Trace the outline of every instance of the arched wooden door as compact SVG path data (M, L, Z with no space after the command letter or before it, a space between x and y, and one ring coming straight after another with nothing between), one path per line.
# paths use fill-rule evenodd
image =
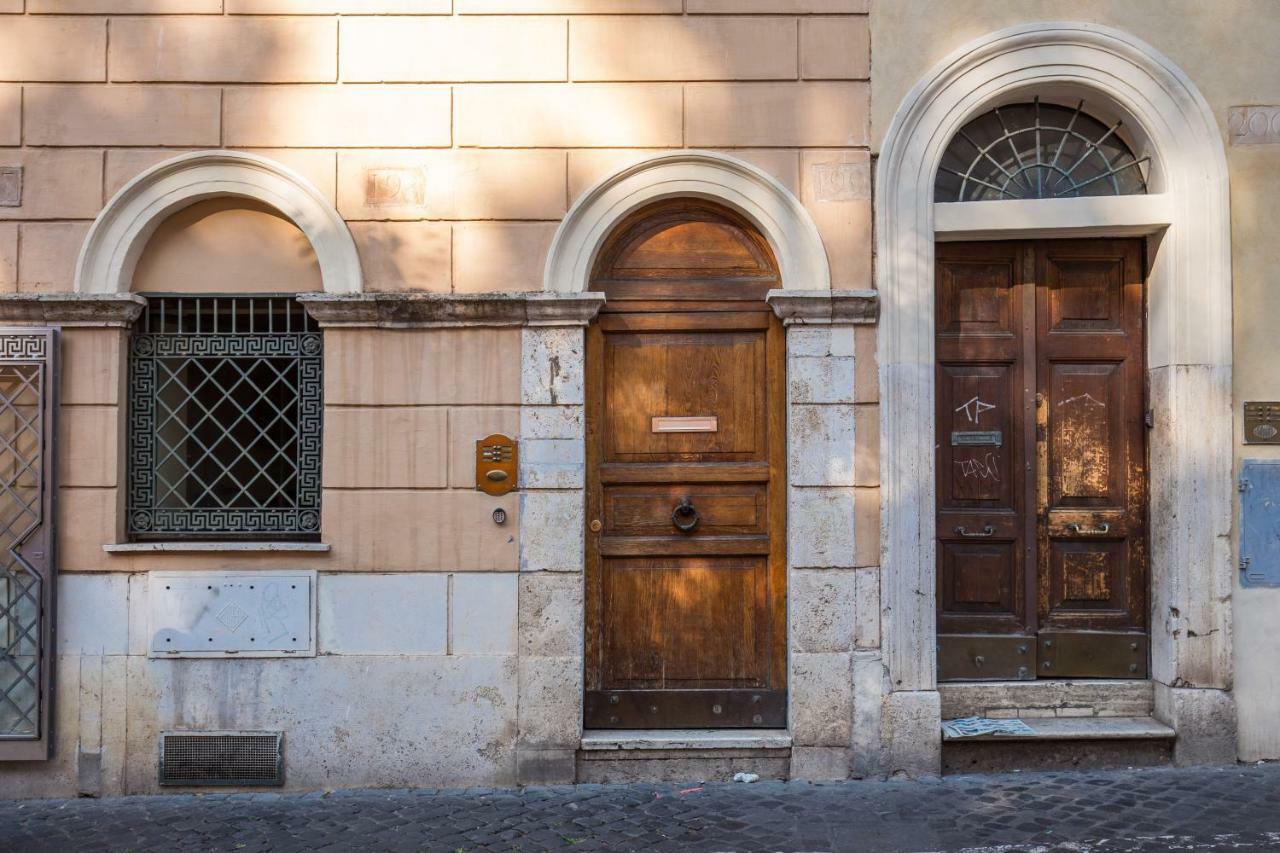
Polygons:
M764 300L768 290L781 285L768 243L744 218L710 203L684 199L643 208L620 224L601 252L593 270L592 289L605 292L608 301L587 337L587 498L585 726L591 728L781 727L786 725L784 339L782 327Z

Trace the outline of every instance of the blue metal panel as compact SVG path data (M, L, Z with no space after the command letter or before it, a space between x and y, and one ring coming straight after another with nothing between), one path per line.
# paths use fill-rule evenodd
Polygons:
M1240 569L1242 587L1280 587L1280 460L1254 460L1244 460L1240 483L1241 507Z

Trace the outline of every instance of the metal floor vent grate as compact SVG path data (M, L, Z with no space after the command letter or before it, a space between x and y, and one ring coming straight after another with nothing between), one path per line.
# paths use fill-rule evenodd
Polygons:
M159 784L165 786L283 786L283 734L279 732L171 732L162 734L160 749Z

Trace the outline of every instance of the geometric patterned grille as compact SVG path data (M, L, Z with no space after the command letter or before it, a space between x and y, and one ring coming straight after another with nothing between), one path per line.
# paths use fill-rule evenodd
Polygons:
M319 328L293 297L151 297L131 339L129 422L129 529L132 539L211 538L319 538L321 492L322 340Z
M24 545L36 551L30 558L43 561L45 554L33 537L45 523L45 360L49 337L44 333L33 335L5 335L0 338L0 359L39 359L41 363L0 363L0 740L29 740L41 738L43 688L48 675L42 671L45 658L42 647L45 575L24 555Z
M1037 97L1033 102L1003 106L970 120L956 135L946 150L935 181L935 202L980 201L1006 199L1033 199L1140 194L1148 192L1142 166L1151 158L1137 158L1118 133L1121 121L1109 127L1083 112L1083 100L1073 109L1051 104L1041 104Z
M283 785L282 732L230 733L166 733L162 734L159 773L159 785L214 786Z

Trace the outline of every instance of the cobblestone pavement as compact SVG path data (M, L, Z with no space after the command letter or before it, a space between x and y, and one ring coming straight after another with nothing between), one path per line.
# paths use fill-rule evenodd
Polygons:
M7 853L80 850L141 851L453 851L558 849L640 851L805 851L1019 853L1121 853L1280 850L1280 765L1215 769L1165 769L960 776L921 782L589 785L516 790L410 791L373 790L300 795L261 794L191 795L0 802L0 849Z

